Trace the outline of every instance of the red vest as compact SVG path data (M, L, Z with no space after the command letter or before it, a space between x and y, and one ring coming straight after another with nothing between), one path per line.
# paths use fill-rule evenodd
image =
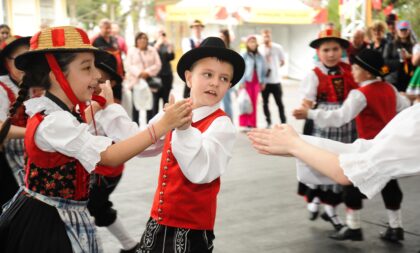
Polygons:
M397 113L396 110L396 97L395 92L391 85L385 82L380 81L358 88L364 95L366 97L367 105L359 114L356 118L356 122L357 130L359 138L368 139L373 139Z
M353 78L351 72L351 65L341 62L338 65L340 69L341 73L340 75L329 75L325 74L317 67L313 69L318 78L319 82L317 90L317 102L335 102L339 103L343 102L346 98L351 89L359 88L358 87ZM334 84L334 80L338 79L342 79L342 83L338 84Z
M27 161L25 169L25 184L28 189L50 197L57 197L75 200L86 200L88 197L89 174L75 158L69 157L57 152L45 152L38 148L35 143L35 135L37 128L44 118L44 114L38 113L29 119L27 125L24 143L26 149Z
M24 127L26 126L28 116L25 114L25 108L23 105L19 107L14 115L11 119L11 124L15 126ZM0 86L5 90L8 96L9 102L10 100L10 105L14 104L15 100L16 102L16 97L13 91L5 84L1 82L0 81Z
M200 230L213 230L215 219L217 203L217 197L220 187L220 177L209 183L201 184L195 184L189 181L183 174L172 152L171 143L172 133L168 133L166 137L161 159L160 172L158 183L151 212L151 217L156 220L161 224L172 227L193 229ZM196 128L204 133L207 129L216 118L227 115L220 109L205 118L191 125Z

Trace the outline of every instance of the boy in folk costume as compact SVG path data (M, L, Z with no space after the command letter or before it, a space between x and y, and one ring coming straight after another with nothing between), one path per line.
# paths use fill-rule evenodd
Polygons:
M317 50L317 54L320 61L316 63L315 67L304 79L301 84L301 92L303 96L302 107L307 108L321 108L327 110L331 110L339 108L351 90L358 87L351 76L351 66L341 61L342 52L350 45L348 41L341 38L338 31L331 29L327 29L320 32L319 37L311 42L310 46ZM342 228L342 224L336 213L336 207L341 201L342 188L338 185L305 185L299 182L299 194L305 195L310 213L310 219L313 220L318 216L319 202L323 201L325 211L322 217L325 221L330 221L337 231ZM339 127L322 127L314 123L307 121L304 128L304 134L326 138L346 143L352 143L357 137L354 121Z
M117 210L113 209L113 204L110 200L110 196L120 182L124 168L124 164L115 167L103 166L97 166L98 172L92 173L91 178L89 192L89 198L87 206L88 210L95 220L95 225L99 227L106 227L109 232L116 237L122 246L121 253L126 253L135 252L138 244L134 238L132 238L117 215ZM99 79L99 83L105 83L108 79L112 87L116 87L121 86L122 78L117 72L117 61L114 55L101 53L103 54L95 54L95 66L101 74L101 78ZM137 124L129 121L121 122L122 118L120 118L118 123L115 119L112 123L113 130L109 130L110 126L101 126L101 117L104 111L100 111L94 116L98 122L94 125L95 135L105 135L105 132L112 132L112 136L119 136L119 140L123 134L118 132L123 131L127 137L135 134L138 130ZM120 101L114 98L115 103Z
M384 61L380 53L371 49L365 49L355 56L352 60L353 64L352 69L353 76L356 82L359 83L359 88L351 91L345 101L339 109L326 111L321 109L309 110L306 108L294 112L298 119L307 118L312 119L317 124L323 127L338 127L355 119L359 138L370 140L374 138L397 113L410 105L409 100L399 94L396 88L390 84L379 79L376 77L384 77L385 73L382 70L384 65ZM382 191L382 197L386 207L389 220L388 227L385 232L381 233L380 238L387 241L396 242L404 239L404 231L402 227L401 211L400 207L403 195L396 180L390 180ZM356 238L358 234L361 234L360 221L360 211L353 209L353 220L335 235L335 239L341 240L352 239ZM361 206L361 198L359 204Z
M24 73L15 67L15 58L29 49L29 43L30 37L11 36L2 42L0 56L0 128L7 119L10 107L16 113L14 117L10 119L11 127L10 131L8 135L9 139L0 149L0 207L8 201L16 192L18 188L23 182L23 175L24 159L23 155L24 151L24 145L23 140L27 118L24 106L15 107L11 107L17 99L20 86ZM0 139L0 144L4 141Z
M244 72L245 66L243 58L233 50L227 49L221 38L209 37L202 42L199 47L189 51L182 56L177 66L178 75L191 89L191 97L193 105L193 117L191 122L170 132L166 137L162 154L158 184L151 212L151 216L141 240L139 252L212 252L214 236L213 231L215 221L217 197L220 187L220 177L224 172L231 157L236 135L236 130L230 119L220 108L220 103L228 89L235 85L241 78Z
M187 100L170 105L165 109L169 112L145 130L114 144L112 138L91 134L85 111L102 109L101 125L108 126L122 118L126 121L131 121L123 108L113 102L112 90L109 84L98 84L100 75L94 64L94 53L104 53L91 45L87 35L83 30L70 26L46 28L32 37L29 50L15 59L16 67L25 73L17 101L17 105L21 105L27 94L27 89L34 86L46 87L46 95L25 101L26 112L29 116L25 136L26 163L25 170L25 184L6 207L0 218L0 252L90 253L103 252L96 236L96 231L87 208L88 192L90 173L95 172L108 174L97 165L115 167L140 153L171 129L181 126L190 121L191 107ZM104 99L98 99L99 103L92 101L94 91L100 85ZM1 134L7 127L7 122L3 124ZM88 101L92 102L90 108L85 108ZM113 134L105 129L105 133L108 137Z

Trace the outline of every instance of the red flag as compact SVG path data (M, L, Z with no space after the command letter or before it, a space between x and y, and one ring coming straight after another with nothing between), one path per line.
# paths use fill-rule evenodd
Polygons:
M385 16L389 15L393 10L393 5L392 4L388 5L387 7L385 7L383 11Z
M382 0L372 0L372 5L373 9L380 10L382 9Z

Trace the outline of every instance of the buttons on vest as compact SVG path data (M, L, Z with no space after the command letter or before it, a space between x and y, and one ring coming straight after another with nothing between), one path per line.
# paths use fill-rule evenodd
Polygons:
M171 161L169 157L167 157L166 160L166 162L170 163L169 162Z
M164 219L162 217L158 217L158 221L162 221Z
M159 201L160 204L163 204L163 200L161 198Z
M163 181L162 186L165 187L166 185L165 181L164 183Z
M163 195L163 191L160 191L160 195Z
M164 170L168 170L168 166L165 165L163 168Z
M167 151L167 154L170 154L171 152L169 148Z
M158 208L158 212L161 213L162 213L162 209L160 208Z
M165 175L164 173L163 178L166 179L167 177L166 173Z

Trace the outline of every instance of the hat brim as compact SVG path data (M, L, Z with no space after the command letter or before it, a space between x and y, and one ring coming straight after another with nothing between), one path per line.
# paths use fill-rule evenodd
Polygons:
M215 57L230 63L233 68L233 76L231 82L231 87L237 84L241 79L244 73L245 67L245 63L241 55L236 52L232 50L223 48L215 47L199 47L189 51L182 56L179 61L177 67L177 72L180 78L185 82L185 71L190 70L192 65L199 60L208 57Z
M110 75L112 79L113 81L114 79L117 83L121 83L122 81L122 77L113 69L109 66L101 62L101 63L95 66L98 68L104 71Z
M8 74L8 71L4 65L4 58L13 51L14 48L21 45L26 45L29 47L31 37L29 36L27 37L22 37L15 40L8 44L0 53L0 75L3 75Z
M190 28L196 27L195 26L204 28L206 26L202 24L193 24L189 26L191 27Z
M28 51L23 54L19 56L15 59L15 66L20 70L24 71L31 67L29 63L34 59L39 59L39 57L43 57L47 53L76 53L89 52L103 54L101 53L107 54L107 52L103 50L96 48L91 47L93 48L56 48L37 50L32 51Z
M383 77L387 75L388 74L384 73L380 70L376 69L365 62L360 58L356 55L356 56L351 55L353 56L350 56L352 64L354 64L358 65L362 68L376 76Z
M311 47L315 49L319 48L319 47L323 42L333 40L331 41L336 41L345 49L346 49L350 46L350 42L347 40L341 38L335 37L326 37L322 38L319 38L314 40L309 44L310 46Z

